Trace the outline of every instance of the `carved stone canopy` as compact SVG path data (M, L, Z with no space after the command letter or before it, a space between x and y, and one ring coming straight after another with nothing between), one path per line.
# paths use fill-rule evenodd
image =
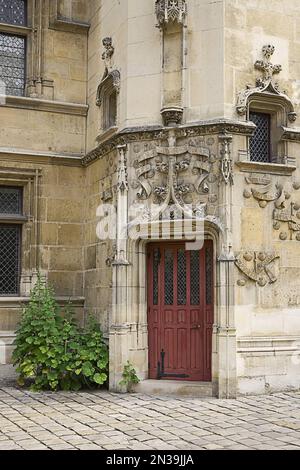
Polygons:
M270 44L263 46L262 51L263 59L256 61L254 65L255 69L261 71L262 76L256 79L256 86L252 86L248 85L246 89L239 93L236 107L238 114L242 115L246 114L249 101L252 96L256 94L267 96L274 96L282 102L287 110L288 120L293 123L297 117L293 104L289 97L284 93L280 91L278 83L274 80L274 76L280 73L282 69L282 66L278 64L272 64L270 59L275 50L274 46Z
M117 93L119 93L120 89L120 84L121 76L119 71L117 70L113 70L109 72L107 68L106 67L104 74L100 83L97 90L96 103L96 105L100 107L102 103L103 99L103 93L106 87L106 85L108 86L110 81L113 88L114 88Z
M183 24L187 14L187 9L186 0L156 0L155 8L158 24L160 27L164 27L169 23L176 23Z

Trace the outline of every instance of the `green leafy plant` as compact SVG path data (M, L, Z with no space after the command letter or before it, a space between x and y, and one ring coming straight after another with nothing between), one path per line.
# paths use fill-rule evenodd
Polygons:
M125 365L123 370L122 379L119 384L121 387L125 386L128 392L132 391L132 388L134 384L138 384L140 381L133 366L130 362L131 361L127 361L126 365Z
M108 361L108 348L104 342L100 328L94 318L90 317L85 328L80 328L75 320L71 307L67 306L64 312L61 312L55 300L53 291L39 276L36 284L31 293L29 304L24 310L14 343L15 349L13 353L13 358L19 377L18 381L21 386L30 381L32 390L79 390L86 387L93 388L102 385L107 381Z

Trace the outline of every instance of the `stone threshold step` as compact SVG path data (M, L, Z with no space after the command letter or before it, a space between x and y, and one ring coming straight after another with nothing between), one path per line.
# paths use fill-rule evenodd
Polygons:
M178 396L195 398L199 398L212 397L212 382L205 382L169 380L157 380L149 379L140 382L140 383L134 386L134 392L141 393L150 395L173 396Z

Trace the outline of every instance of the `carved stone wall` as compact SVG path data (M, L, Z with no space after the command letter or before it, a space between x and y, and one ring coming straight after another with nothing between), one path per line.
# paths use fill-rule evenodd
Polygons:
M130 190L129 199L131 204L139 207L145 218L150 210L158 217L171 207L177 214L179 218L185 213L187 217L200 217L215 219L220 224L218 217L219 188L220 180L220 163L218 153L218 136L201 136L193 138L176 139L170 132L169 137L158 141L134 143L129 146L128 156L129 184Z

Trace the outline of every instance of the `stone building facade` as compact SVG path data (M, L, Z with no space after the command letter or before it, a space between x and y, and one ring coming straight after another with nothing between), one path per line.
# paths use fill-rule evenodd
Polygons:
M207 382L215 396L228 398L250 393L266 393L300 387L300 201L300 127L298 117L300 102L300 6L297 0L53 0L0 0L0 76L2 89L0 111L0 362L9 362L16 325L38 271L42 272L53 285L60 304L70 299L83 322L87 311L98 316L110 347L110 389L120 390L119 382L127 359L132 363L141 379Z

